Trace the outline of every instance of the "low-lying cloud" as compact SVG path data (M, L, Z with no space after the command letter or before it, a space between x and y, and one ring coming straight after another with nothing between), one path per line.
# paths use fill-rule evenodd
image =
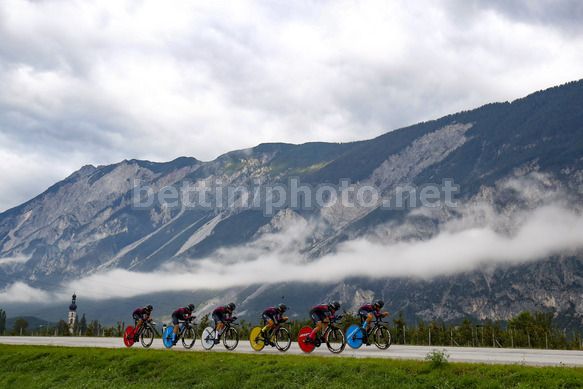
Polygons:
M25 256L15 256L11 257L0 257L0 266L3 266L17 264L22 264L27 262L30 258L31 257Z
M55 297L55 294L39 289L34 288L22 282L15 282L6 287L4 290L0 291L0 302L5 303L29 303L45 301L50 297Z
M372 240L367 237L349 241L338 246L336 251L311 261L300 253L301 241L317 230L316 226L301 219L277 233L267 234L256 242L240 247L220 250L216 256L180 264L168 265L155 272L136 272L120 269L92 275L63 285L67 293L60 294L34 289L20 283L13 284L0 293L0 301L32 301L40 296L66 300L71 289L97 300L119 297L129 297L159 292L222 289L257 284L291 282L334 283L352 277L379 279L405 277L429 279L436 276L456 274L499 265L516 265L547 258L552 255L575 253L583 248L583 216L577 212L557 205L546 205L522 215L520 225L509 234L497 231L495 225L459 229L459 223L453 231L445 227L432 238L425 240L402 241L387 244Z

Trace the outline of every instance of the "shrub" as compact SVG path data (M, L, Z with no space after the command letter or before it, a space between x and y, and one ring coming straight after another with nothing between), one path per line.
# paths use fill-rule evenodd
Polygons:
M433 350L426 355L425 360L429 362L430 362L430 366L433 368L439 368L444 366L448 363L449 353L448 355L445 349L442 350Z

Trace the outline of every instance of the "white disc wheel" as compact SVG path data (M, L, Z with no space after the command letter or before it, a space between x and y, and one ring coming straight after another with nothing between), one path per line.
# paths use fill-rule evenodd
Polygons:
M203 330L201 338L203 349L209 350L212 349L215 343L214 340L215 336L215 332L213 328L211 327L207 327Z

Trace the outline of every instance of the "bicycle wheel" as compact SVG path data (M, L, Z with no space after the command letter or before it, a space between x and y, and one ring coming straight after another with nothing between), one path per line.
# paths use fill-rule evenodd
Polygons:
M172 348L173 346L173 326L167 326L165 330L162 337L163 343L166 348Z
M145 348L149 348L152 344L154 340L154 332L151 328L147 327L146 327L141 331L140 336L140 341L143 347Z
M223 343L226 349L230 351L234 350L237 346L239 341L239 337L238 332L235 328L231 327L228 327L224 332L222 336L223 336Z
M125 331L124 333L123 340L126 347L132 347L135 341L134 338L134 327L132 326L128 326Z
M388 349L391 344L391 335L389 329L385 326L378 326L373 333L373 339L375 344L379 349L384 350Z
M346 345L345 337L343 331L338 328L330 328L327 332L326 339L326 343L329 350L333 353L341 353L344 349Z
M206 327L203 331L202 335L201 336L201 342L204 349L209 350L213 348L214 346L215 330L211 327Z
M315 344L312 342L306 343L306 338L307 340L309 336L312 331L312 327L306 326L300 329L298 336L298 344L300 348L303 352L308 353L312 352L315 348Z
M194 327L190 327L186 328L182 336L182 341L183 347L187 349L191 349L193 346L195 342L196 338L196 331Z
M279 351L284 352L288 350L290 348L292 340L291 341L291 336L289 332L286 328L280 327L277 331L275 335L275 343L276 347Z
M360 325L353 324L347 329L346 334L346 341L349 346L354 349L358 349L362 346L364 338L363 330Z
M253 350L257 351L261 351L265 346L265 342L261 334L261 327L254 327L250 332L250 336L249 338L250 344Z

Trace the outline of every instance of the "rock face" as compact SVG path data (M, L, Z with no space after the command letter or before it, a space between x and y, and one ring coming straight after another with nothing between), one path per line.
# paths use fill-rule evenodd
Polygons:
M393 131L371 140L350 143L262 144L251 149L234 151L207 163L185 157L166 163L131 160L108 166L86 166L28 202L0 214L0 289L17 280L42 288L90 274L116 268L147 271L171 264L213 256L223 249L256 242L277 248L280 242L264 240L292 224L304 223L301 230L310 232L293 241L293 246L308 261L334 251L341 242L364 236L386 242L421 240L436 235L445 224L454 229L457 223L474 223L478 226L495 217L497 229L510 234L516 221L511 215L559 199L578 211L583 203L583 80L536 93L511 103L498 103ZM524 309L554 309L566 324L581 325L583 282L583 256L573 252L521 266L489 268L465 274L427 280L395 279L381 281L349 280L316 288L288 284L270 288L255 286L225 292L242 303L242 309L255 314L266 300L266 293L296 293L298 307L327 298L340 298L350 307L375 297L384 297L391 310L404 310L408 316L454 320L467 316L504 319ZM237 206L191 207L173 206L157 201L145 210L135 206L136 186L148 186L154 195L170 187L184 195L185 184L212 189L227 185L236 186L285 183L293 176L310 185L334 184L347 179L356 189L373 184L383 196L391 196L398 186L437 183L452 179L459 187L460 209L383 209L381 201L370 207L347 207L338 203L329 207L300 210L286 206L269 216L260 210Z

